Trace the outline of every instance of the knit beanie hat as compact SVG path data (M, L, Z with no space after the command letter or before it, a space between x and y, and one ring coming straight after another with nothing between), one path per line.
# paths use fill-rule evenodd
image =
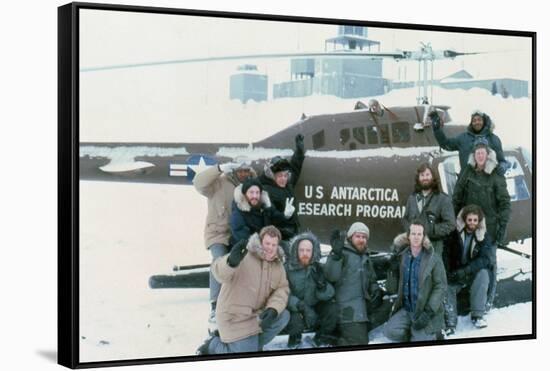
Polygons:
M355 233L362 233L366 234L367 238L369 238L370 234L369 228L363 223L359 222L354 222L350 227L347 232L347 238L351 238L351 236Z

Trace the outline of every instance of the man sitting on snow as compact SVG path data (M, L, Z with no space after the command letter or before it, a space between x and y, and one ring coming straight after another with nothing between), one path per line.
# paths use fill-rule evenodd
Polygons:
M448 284L446 306L446 326L448 335L454 333L457 323L457 293L464 289L469 289L470 299L471 319L475 327L480 328L486 327L487 323L484 317L491 281L492 272L496 258L495 249L488 234L482 209L478 206L472 204L463 208L459 213L457 219L457 229L451 236L448 247L445 251L444 258L447 268Z

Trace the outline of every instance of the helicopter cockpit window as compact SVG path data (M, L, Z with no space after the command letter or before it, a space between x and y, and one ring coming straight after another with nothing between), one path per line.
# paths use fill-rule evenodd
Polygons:
M388 144L390 143L389 136L389 131L388 124L381 124L379 125L380 129L380 140L381 144Z
M340 144L345 145L350 139L350 130L348 129L342 129L340 132Z
M313 147L314 150L318 149L324 146L325 146L325 135L324 130L321 130L313 135L312 137Z
M406 143L410 142L411 139L410 130L409 124L406 122L395 122L393 123L392 124L392 141L394 144L397 143Z
M360 144L365 144L365 131L364 127L355 127L357 128L353 128L353 136L357 142L362 143Z
M520 164L516 158L512 156L506 156L506 160L512 165L505 174L508 192L510 196L512 202L517 201L525 200L530 198L530 193L527 186L525 179L525 175L523 170Z
M378 144L378 131L376 126L368 126L367 129L367 136L368 144L370 145L374 145Z

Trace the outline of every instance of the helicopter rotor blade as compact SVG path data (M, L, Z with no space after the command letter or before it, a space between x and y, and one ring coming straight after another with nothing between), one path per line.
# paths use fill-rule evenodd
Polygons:
M354 52L350 53L340 52L309 52L304 53L285 53L263 54L240 55L215 57L207 57L173 60L148 62L131 64L109 65L105 66L87 67L81 68L79 72L90 72L107 70L131 68L142 67L155 66L173 64L182 64L206 62L226 61L231 60L260 59L273 59L284 58L303 57L307 58L322 57L334 58L339 57L364 58L387 58L402 59L407 57L401 52Z

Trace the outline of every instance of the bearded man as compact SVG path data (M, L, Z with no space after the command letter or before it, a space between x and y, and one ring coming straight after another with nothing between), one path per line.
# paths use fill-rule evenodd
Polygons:
M449 196L440 190L439 181L429 164L423 163L418 168L416 172L415 183L415 190L409 197L407 201L405 214L402 223L405 230L408 230L412 220L419 219L426 228L426 234L431 242L436 253L441 256L444 248L444 241L449 234L455 229L455 217L452 200Z

